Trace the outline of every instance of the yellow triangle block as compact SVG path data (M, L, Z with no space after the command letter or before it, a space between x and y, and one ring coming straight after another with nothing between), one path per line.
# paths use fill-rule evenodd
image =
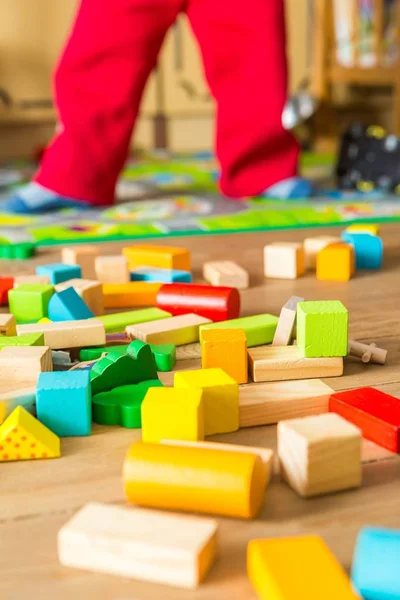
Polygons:
M18 406L9 416L0 427L0 462L20 460L25 460L60 457L60 438L57 436L22 407Z

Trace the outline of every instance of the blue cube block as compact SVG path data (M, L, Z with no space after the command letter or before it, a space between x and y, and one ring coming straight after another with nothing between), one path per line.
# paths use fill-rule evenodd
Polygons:
M192 274L187 271L168 269L160 269L149 267L140 267L131 272L131 281L144 281L149 282L172 283L192 283Z
M78 278L82 278L81 267L77 265L69 265L62 263L54 263L56 264L43 265L36 267L36 275L46 275L50 277L50 281L53 285L58 284L71 279Z
M400 600L400 530L394 530L382 528L364 527L359 533L354 554L351 577L354 585L363 598L367 600Z
M356 269L380 269L382 265L383 253L383 244L381 238L372 234L366 233L352 233L344 231L341 236L344 242L351 244L354 248L356 260Z
M51 321L62 321L81 320L95 317L94 315L84 301L79 295L74 288L70 287L53 295L50 300L48 306L48 315Z
M39 377L36 392L36 406L37 418L52 431L60 437L73 436L86 436L91 433L92 425L92 408L90 378L89 371L77 370L78 371L50 372L41 373Z

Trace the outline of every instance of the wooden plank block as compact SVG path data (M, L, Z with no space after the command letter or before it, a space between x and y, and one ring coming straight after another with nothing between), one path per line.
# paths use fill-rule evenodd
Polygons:
M200 325L211 323L209 319L193 314L187 314L164 319L160 321L155 321L128 326L125 331L131 339L136 339L153 344L173 344L177 346L193 343L199 341L199 329Z
M10 381L14 381L31 382L35 384L41 372L48 372L53 370L52 358L50 348L46 346L6 346L0 352L0 379Z
M203 331L202 338L202 368L221 368L231 377L240 384L247 383L248 379L248 365L247 342L245 333L243 329L212 329Z
M155 306L156 302L157 294L162 286L162 283L154 283L148 282L137 281L126 283L111 283L103 284L104 308L128 308L146 306Z
M271 343L275 333L278 322L278 317L270 314L261 314L248 317L244 317L216 323L212 323L200 326L200 341L202 341L202 332L205 330L220 328L218 329L242 329L246 332L247 345L250 347Z
M348 311L340 301L309 301L299 303L297 307L297 345L301 351L304 357L310 358L325 357L346 356L348 349Z
M146 308L146 309L123 312L106 315L99 317L99 319L104 325L107 333L115 333L124 332L127 326L146 322L155 321L168 318L172 316L170 313L157 308Z
M104 315L104 306L102 284L97 281L85 279L72 279L55 286L56 292L60 292L63 291L69 287L72 287L84 301L95 316Z
M126 283L130 282L130 273L127 258L118 254L117 256L99 256L95 258L95 265L96 279L103 283Z
M0 335L11 336L16 336L17 332L16 331L16 320L13 314L2 313L0 316Z
M176 360L182 360L201 359L201 347L200 343L194 343L192 344L184 345L176 348Z
M100 252L97 246L91 245L77 245L77 246L62 248L61 255L62 262L66 264L79 265L81 268L83 278L91 280L96 279L95 264L95 259L99 256Z
M275 242L264 246L264 274L266 278L289 279L295 279L303 275L305 271L304 250L302 244L298 243L279 242Z
M215 520L171 514L148 510L90 503L86 505L67 522L58 533L58 554L61 564L66 566L185 588L196 588L207 574L215 559L217 543L217 524Z
M235 262L226 260L224 261L217 261L207 262L203 264L203 278L213 286L224 286L235 287L238 289L247 289L249 286L249 273Z
M320 414L328 412L329 397L334 392L330 387L318 379L313 380L291 381L257 384L250 384L239 387L239 416L240 427L248 427L261 425L274 424L282 420Z
M307 270L316 270L316 259L319 252L325 247L330 244L339 243L343 240L338 236L317 236L315 237L306 238L303 243L304 250L305 256L305 264Z
M85 347L88 346L101 346L105 345L106 341L104 324L99 319L88 319L79 321L69 322L30 324L17 326L17 331L18 335L33 333L43 333L46 345L55 350L60 349Z
M21 285L28 284L50 284L50 277L47 275L16 275L14 279L14 289Z
M262 346L260 347L252 348L248 350L250 374L254 382L281 381L320 378L341 376L343 373L343 357L321 358L304 358L301 352L297 346Z
M278 423L278 453L280 464L281 474L284 480L302 497L310 497L361 486L362 473L361 466L361 433L359 429L338 415L330 413L322 415L282 421Z
M355 272L355 255L353 247L350 244L342 243L327 244L318 254L316 260L316 276L319 281L338 281L347 282L352 278Z
M21 334L14 336L0 336L0 348L7 346L45 346L43 333L32 333L30 334Z
M36 392L36 386L28 381L12 381L6 379L0 382L0 424L12 413L17 406L21 406L26 409L29 413L34 414L35 410Z
M297 296L292 296L282 308L273 341L273 346L284 346L289 345L292 341L295 327L297 308L297 304L305 299Z
M121 253L128 258L130 269L143 266L189 271L191 270L190 252L185 248L162 246L158 246L147 244L142 244L124 248Z

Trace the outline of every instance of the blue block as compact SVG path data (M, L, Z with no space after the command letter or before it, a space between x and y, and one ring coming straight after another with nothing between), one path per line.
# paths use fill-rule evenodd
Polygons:
M365 600L400 600L400 530L369 527L364 527L359 533L354 554L351 577L355 587Z
M77 370L78 371L55 372L40 373L36 390L36 410L38 420L60 437L73 436L86 436L90 434L92 429L92 408L90 378L89 371Z
M69 265L61 263L54 263L56 264L43 265L36 267L36 275L46 275L50 277L50 281L53 285L58 284L71 279L78 278L82 278L81 267L77 265Z
M159 269L148 267L140 267L131 272L131 281L159 282L164 283L192 283L192 274L189 272L180 270L164 269Z
M353 245L356 259L356 269L380 269L382 265L383 253L383 244L380 237L366 233L352 233L344 231L341 236L344 242Z
M94 315L82 298L78 294L74 288L70 287L53 295L50 300L48 306L48 315L50 320L57 322L62 321L81 320L95 317Z

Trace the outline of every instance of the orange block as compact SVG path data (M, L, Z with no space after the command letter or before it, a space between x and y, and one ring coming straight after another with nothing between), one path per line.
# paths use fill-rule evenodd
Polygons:
M151 306L156 306L156 296L163 283L143 282L129 282L131 283L111 284L103 284L102 289L103 287L104 308L127 308Z
M240 384L248 383L248 360L246 335L243 329L216 329L203 330L202 337L202 368L221 368Z
M355 256L353 246L345 243L336 243L334 244L330 244L318 252L316 262L316 276L318 280L337 281L348 281L353 275L355 271Z
M191 267L190 254L188 250L184 248L175 247L147 245L143 244L124 248L122 252L124 256L128 258L129 266L132 269L143 266L190 271Z

